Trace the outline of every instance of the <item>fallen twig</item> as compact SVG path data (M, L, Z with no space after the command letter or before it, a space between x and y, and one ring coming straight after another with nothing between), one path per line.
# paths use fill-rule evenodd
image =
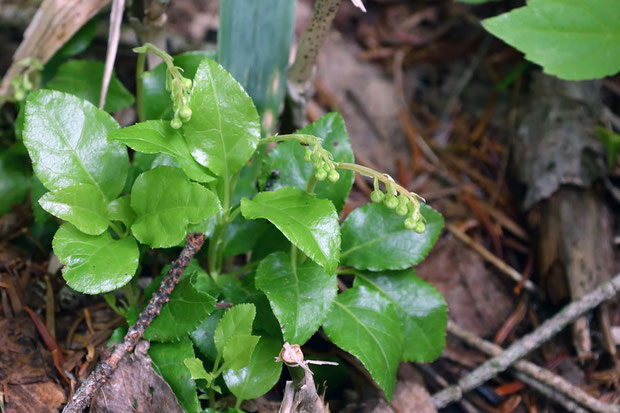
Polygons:
M111 355L99 363L95 369L81 385L71 400L64 408L62 413L76 413L81 412L87 407L97 391L107 380L115 370L119 362L128 352L132 350L144 333L146 329L161 310L164 304L168 301L171 294L191 260L203 245L205 238L205 233L191 233L187 235L185 245L179 256L165 276L161 283L160 287L152 297L145 309L141 312L135 324L129 329L122 342L116 347Z
M519 374L519 379L540 390L544 389L543 393L562 404L566 406L566 399L571 400L577 403L593 412L602 413L618 413L620 408L604 403L591 396L580 388L571 384L563 378L531 362L524 360L519 360L512 366ZM473 347L490 355L495 356L499 355L504 351L501 347L485 340L449 320L447 328L447 331ZM533 381L538 382L541 386L532 385ZM562 395L562 398L555 397L558 393Z
M458 384L449 387L433 395L433 402L437 408L442 408L455 401L459 400L465 392L472 390L491 378L504 371L518 360L541 345L579 317L603 302L614 297L620 290L620 274L618 274L610 281L604 283L578 300L571 303L553 317L545 322L534 331L514 343L503 352L484 363L479 367L458 381Z
M104 109L105 103L110 81L112 75L114 64L116 58L120 36L120 32L125 2L125 0L113 0L112 4L112 8L110 16L110 27L104 73L101 90L99 104L99 109Z

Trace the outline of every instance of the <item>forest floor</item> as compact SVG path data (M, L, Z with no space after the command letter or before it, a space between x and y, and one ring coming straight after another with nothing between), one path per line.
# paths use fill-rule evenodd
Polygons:
M565 293L568 281L560 277L550 281L541 274L536 222L522 201L527 190L515 177L513 145L523 111L532 103L530 89L539 68L524 63L523 56L485 32L478 22L503 10L497 3L475 7L450 1L368 0L366 15L344 0L333 30L322 49L307 114L310 122L330 111L339 111L345 119L358 163L386 171L444 215L446 229L426 260L415 269L418 275L438 288L448 300L450 321L476 335L504 348L534 330L572 299ZM0 384L0 404L9 391L33 412L55 411L65 400L76 380L57 371L75 371L81 379L91 370L113 330L124 322L102 302L94 302L63 287L57 263L49 262L38 236L19 224L19 230L3 236L0 245ZM389 406L367 376L354 362L347 367L348 374L328 383L326 396L333 412L434 412L430 396L479 366L490 357L449 332L444 353L434 364L402 364L394 399ZM617 301L608 303L606 317L587 317L592 343L586 357L578 353L569 327L528 355L527 359L551 371L604 403L620 404L620 361L609 350L620 344L620 313ZM486 382L444 411L489 412L563 412L567 406L551 400L507 371ZM217 10L212 1L173 0L168 12L172 52L214 47L217 25ZM614 259L612 276L620 271L620 203L603 188L599 199L610 210ZM131 90L134 63L132 37L127 26L119 51L117 74ZM614 114L620 110L620 75L598 83L601 105ZM372 187L364 179L357 179L343 215L367 202ZM0 31L6 42L0 53L0 69L4 70L22 35ZM245 407L263 412L277 411L279 393L275 391ZM305 26L311 11L311 1L300 0L297 10L296 40ZM27 222L29 213L18 208L10 219ZM105 35L95 43L94 54L105 54ZM308 354L324 352L323 344L308 343ZM619 166L610 172L611 185L618 184ZM120 123L131 121L134 113L119 114ZM538 294L525 288L528 281L537 286ZM592 238L591 243L607 241Z

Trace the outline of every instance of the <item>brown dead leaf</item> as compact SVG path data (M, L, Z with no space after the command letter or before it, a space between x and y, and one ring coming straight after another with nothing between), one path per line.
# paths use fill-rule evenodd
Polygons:
M172 390L166 381L153 370L150 359L147 354L149 343L141 340L136 347L134 353L122 359L113 375L95 396L91 405L90 413L124 413L128 412L143 413L180 413L184 412Z

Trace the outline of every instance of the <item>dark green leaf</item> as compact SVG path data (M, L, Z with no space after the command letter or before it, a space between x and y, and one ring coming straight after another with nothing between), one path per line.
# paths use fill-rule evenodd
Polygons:
M238 83L216 62L207 58L200 64L195 77L189 106L193 113L190 121L184 124L184 134L192 155L198 162L225 180L238 171L246 164L256 149L260 136L259 118L251 99Z
M426 205L421 205L421 212L426 221L426 231L420 234L405 228L402 217L398 216L394 211L381 204L368 204L353 211L347 218L342 226L342 243L341 264L355 267L359 269L377 271L403 269L410 267L419 263L428 253L440 234L444 224L443 218L437 211Z
M330 201L319 199L298 188L290 187L285 187L273 192L264 192L257 195L252 200L242 199L241 204L241 211L245 218L249 219L264 218L270 221L297 247L326 270L330 274L334 273L339 261L340 251L340 235L338 219L334 206Z
M433 286L417 277L412 269L401 271L378 273L356 273L355 285L362 285L371 290L377 290L386 298L391 301L404 327L405 343L403 361L422 362L430 362L435 360L442 352L445 345L445 336L448 309L444 298Z
M112 291L121 287L131 280L137 269L139 260L139 254L138 247L133 237L128 237L118 240L113 239L109 233L105 232L99 235L86 235L69 223L64 223L55 234L53 242L53 248L61 263L65 265L63 269L63 276L69 286L77 291L88 294L98 294Z
M96 35L97 24L97 19L93 18L79 29L58 51L56 55L67 57L76 55L87 49Z
M269 224L263 220L247 220L239 215L228 225L226 235L224 241L223 255L227 257L246 253L252 249Z
M288 141L280 144L270 152L264 162L263 172L270 185L270 191L286 186L293 186L303 189L307 188L308 182L314 173L312 164L304 161L304 155L306 147L294 141ZM341 115L337 113L331 113L324 116L314 123L302 129L297 133L316 136L323 139L322 146L334 155L334 162L354 162L354 157L349 138ZM318 198L325 198L331 200L338 211L342 210L354 180L354 173L350 171L339 171L341 177L335 184L328 181L316 182L315 192ZM274 171L279 171L278 175L272 179Z
M107 206L100 192L93 185L87 184L75 184L68 187L49 192L43 195L39 201L43 209L55 216L71 223L78 229L83 232L90 235L98 235L104 232L108 228L109 222L107 215Z
M213 313L206 318L202 322L191 334L192 341L201 353L212 361L216 359L217 355L217 351L214 340L214 333L220 320L223 315L224 311L216 309Z
M139 241L149 245L154 248L163 248L177 245L182 242L187 233L188 226L205 220L216 213L219 209L219 204L215 195L199 184L190 182L181 170L167 166L160 166L145 172L138 177L133 186L131 196L131 206L138 216L132 227L132 232Z
M394 309L391 301L376 291L369 290L364 287L355 287L344 292L337 297L330 313L323 327L329 338L339 347L355 356L362 362L373 378L384 391L387 399L391 400L396 380L396 372L403 353L404 338L403 327Z
M11 205L22 203L26 198L30 189L31 181L31 173L27 156L18 148L14 147L7 149L0 149L0 215L11 211ZM24 146L19 143L19 146Z
M316 332L327 316L337 292L337 276L328 274L319 266L308 259L303 263L292 263L290 255L281 252L277 252L270 255L261 262L257 270L255 281L257 287L265 293L270 302L272 310L279 321L282 329L284 340L289 343L303 345Z
M31 201L34 218L37 225L42 226L49 217L51 215L41 207L38 201L44 194L48 192L39 179L33 174L31 184Z
M108 114L89 103L71 95L56 91L40 90L30 94L26 105L24 141L33 162L34 171L48 190L61 189L77 183L84 183L96 186L106 202L116 199L124 184L128 168L128 157L126 148L122 144L107 141L107 134L118 127L116 121Z
M99 61L71 60L61 65L58 70L54 78L46 84L46 88L72 94L88 101L94 105L99 105L104 68L104 63ZM134 97L123 85L113 72L111 78L104 108L105 111L112 112L131 106L134 101Z
M161 312L145 331L144 336L147 340L151 340L163 342L178 340L185 337L195 329L215 308L216 299L208 294L197 290L195 284L196 275L191 276L184 276L172 293L169 300L162 308ZM158 286L161 282L161 277L157 277L153 282Z
M136 214L131 207L130 202L131 202L129 195L120 197L113 201L108 204L107 209L107 213L110 220L122 222L126 228L130 228L136 218Z
M525 6L483 21L484 28L507 43L525 53L526 58L542 66L545 72L569 80L582 80L600 78L617 73L620 69L620 9L616 0L529 0Z
M155 368L168 383L174 392L183 408L190 413L197 413L201 411L200 404L197 397L195 383L191 376L191 373L184 363L186 359L195 357L193 347L190 340L186 339L177 343L152 343L148 352Z
M210 182L215 179L207 168L197 163L191 155L184 139L180 132L174 129L170 126L170 122L161 120L156 120L139 123L125 128L119 129L109 134L108 139L112 141L119 141L137 151L152 154L159 153L166 154L175 158L181 167L190 179L200 182Z
M279 380L282 368L282 363L274 361L282 347L282 342L274 338L263 336L258 343L255 348L248 366L239 370L226 370L223 374L224 379L229 389L238 399L247 400L260 397L272 388Z

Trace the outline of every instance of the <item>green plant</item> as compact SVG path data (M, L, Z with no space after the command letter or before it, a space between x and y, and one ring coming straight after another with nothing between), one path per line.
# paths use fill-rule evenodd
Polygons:
M136 99L143 121L122 129L110 115L77 96L53 90L32 91L25 103L23 139L37 177L48 191L38 201L44 210L64 221L53 239L54 251L64 265L63 276L71 288L87 294L104 294L123 288L127 302L117 306L114 295L105 298L133 324L141 307L136 296L136 276L150 249L178 248L190 232L205 232L208 238L207 252L191 262L161 312L143 335L153 343L149 352L157 369L169 382L186 411L200 411L198 392L217 408L216 392L231 391L240 401L262 395L277 382L282 366L273 361L285 341L302 346L320 327L335 344L359 358L390 399L394 388L396 369L400 361L431 361L439 355L444 345L447 309L441 294L416 276L411 267L421 262L437 239L443 226L443 217L387 175L354 163L352 148L341 116L332 113L294 134L261 138L259 116L249 95L218 63L202 55L195 71L182 72L174 59L149 44L137 52L153 51L164 58L165 69L159 69L146 101L143 82ZM352 212L340 226L338 218L357 173L370 177L375 182L374 202ZM143 294L148 300L161 280L156 278ZM216 308L217 301L235 304L228 312ZM142 73L143 57L137 67L143 81L156 72ZM338 295L338 276L350 287ZM153 90L154 83L169 90L169 95ZM257 147L265 154L257 161ZM133 149L131 161L126 147Z

